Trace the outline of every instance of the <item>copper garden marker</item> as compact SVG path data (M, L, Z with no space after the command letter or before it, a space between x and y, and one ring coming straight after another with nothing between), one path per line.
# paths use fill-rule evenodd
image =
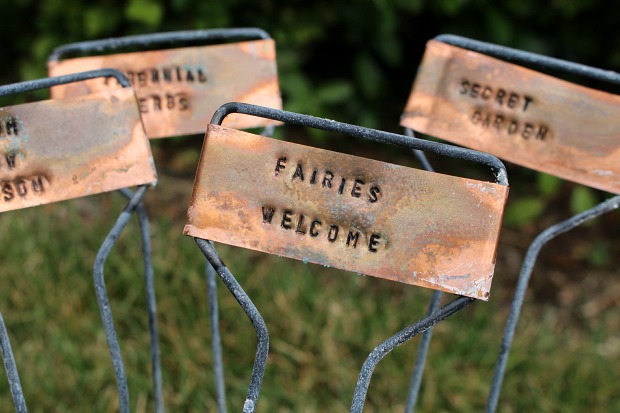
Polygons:
M152 159L151 150L142 125L133 90L129 87L90 95L56 100L50 100L0 108L0 212L34 206L127 187L155 182L157 178Z
M118 69L127 75L136 91L147 135L153 138L203 133L215 110L225 102L238 101L281 109L282 104L279 90L275 57L275 44L272 38L226 44L118 54L102 56L77 58L48 62L49 75L53 76L109 67ZM57 98L80 95L119 87L115 80L101 78L52 88L52 97ZM237 128L261 127L277 123L271 120L248 117L231 117L226 121L226 126Z
M431 40L427 44L427 48L401 122L403 126L465 146L490 153L512 162L606 191L620 194L620 96L583 87L475 52Z
M209 124L190 204L185 234L193 236L406 283L438 289L481 299L487 299L494 267L495 252L507 187L502 185L442 175L263 137Z

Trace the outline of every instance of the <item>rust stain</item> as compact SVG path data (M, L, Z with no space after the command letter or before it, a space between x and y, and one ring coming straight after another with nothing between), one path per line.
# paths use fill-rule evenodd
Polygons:
M119 54L77 58L48 63L48 73L53 76L110 67L119 69L127 75L136 91L139 106L147 136L155 138L204 133L215 110L225 103L235 101L282 109L275 56L275 42L269 39L227 44ZM120 87L114 79L94 79L77 83L58 86L51 88L53 98L76 96ZM231 116L226 118L224 125L236 128L261 127L279 123L271 120L247 116Z
M189 208L185 234L310 262L410 284L423 286L487 300L493 273L497 241L508 188L497 184L443 175L267 138L209 124Z
M620 96L583 87L484 55L435 41L429 41L410 96L401 120L403 126L465 146L493 154L508 161L606 191L620 194Z
M82 96L56 100L50 100L0 108L0 212L24 208L142 184L155 183L157 179L149 143L144 131L132 89L125 88Z

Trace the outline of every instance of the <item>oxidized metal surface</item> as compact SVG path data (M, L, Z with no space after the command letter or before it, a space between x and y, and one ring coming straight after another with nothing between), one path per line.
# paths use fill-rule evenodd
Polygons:
M118 69L127 75L136 91L147 134L150 138L157 138L193 134L203 134L215 110L224 103L235 101L281 109L282 105L278 82L274 41L270 39L209 46L194 47L77 58L48 63L49 76L53 76L109 67ZM51 88L53 98L81 95L120 86L115 80L100 78ZM224 125L236 128L260 127L278 123L271 120L246 116L229 116Z
M620 96L583 87L484 55L435 41L429 41L401 122L403 126L462 145L492 154L515 163L596 188L620 194Z
M99 193L141 184L154 183L157 179L149 143L141 121L134 92L131 87L79 97L44 101L0 108L0 211L12 210Z
M209 124L192 194L185 234L252 249L410 284L418 285L487 300L494 268L497 239L508 189L502 185L448 176L267 138Z

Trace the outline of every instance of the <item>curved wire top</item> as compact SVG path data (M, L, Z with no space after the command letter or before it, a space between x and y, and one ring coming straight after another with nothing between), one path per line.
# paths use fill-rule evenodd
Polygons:
M497 157L478 151L392 133L353 125L322 118L238 102L229 102L217 109L211 120L212 124L221 125L225 117L233 113L237 113L260 117L312 128L338 133L382 143L387 143L409 148L421 150L444 156L476 162L490 167L494 173L497 183L508 186L508 181L505 166Z
M54 86L102 77L112 77L116 78L122 87L131 87L129 80L123 73L115 69L107 68L54 77L44 78L0 86L0 96L4 96L28 92L41 89L49 88Z
M601 69L538 54L507 47L450 34L442 34L433 39L444 43L496 57L512 63L533 65L539 67L585 77L591 79L608 83L620 86L620 73Z
M193 43L206 41L240 39L246 40L269 39L272 37L265 31L258 28L227 28L221 29L197 30L147 34L105 39L87 41L72 43L56 47L48 57L48 61L57 61L62 58L71 57L81 53L96 52L100 52L119 49L134 46L144 46L175 45L181 43Z

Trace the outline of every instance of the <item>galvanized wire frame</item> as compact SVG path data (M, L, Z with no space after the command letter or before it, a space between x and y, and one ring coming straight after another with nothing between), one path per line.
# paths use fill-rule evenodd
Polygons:
M79 42L63 45L56 48L53 51L48 57L48 61L57 61L61 59L74 56L85 53L111 51L130 47L173 46L183 44L201 44L208 42L227 40L240 40L271 39L270 35L262 29L254 28L230 28L226 29L214 29L204 30L182 31L129 36L123 37Z
M503 335L485 411L491 413L496 412L509 354L529 281L539 253L543 246L553 238L605 213L617 209L620 204L620 196L614 196L590 209L549 227L540 233L530 245L523 261L511 307ZM600 69L559 59L453 35L438 35L435 40L458 47L489 55L513 63L533 67L540 70L560 72L575 75L609 85L620 86L620 73ZM414 413L420 388L424 366L431 340L432 329L427 329L420 344L409 387L405 412ZM432 312L439 304L442 293L437 291L431 299L428 312ZM419 153L421 163L425 169L431 168L423 153ZM411 129L406 128L406 133L410 136L415 136Z
M107 257L134 212L137 210L141 229L142 247L145 269L145 281L148 311L154 382L159 382L161 387L161 370L159 360L158 338L156 320L155 292L154 288L149 223L141 200L149 185L140 185L135 192L125 189L119 190L129 201L100 248L95 261L93 274L96 295L115 372L121 413L129 413L129 400L127 390L127 382L117 337L114 326L104 279L104 268ZM102 77L115 77L122 87L131 87L129 81L124 74L115 69L102 69L55 77L17 83L0 87L0 96L23 93L69 83ZM18 373L5 324L0 313L0 348L15 407L17 413L26 413L27 409ZM158 413L164 410L157 410Z
M48 61L58 61L62 59L95 52L115 51L132 47L149 48L158 46L173 47L181 45L214 43L222 41L272 39L268 32L258 28L226 28L220 29L181 31L128 36L124 37L79 42L58 46L48 57ZM205 271L213 352L214 358L214 370L218 410L222 413L226 412L226 403L225 386L219 327L219 316L216 284L212 266L206 260ZM157 413L164 413L164 408L161 375L161 369L159 363L159 343L152 335L151 344L151 355L153 362L153 375ZM143 240L148 233L148 225L143 225L143 222L149 223L144 208L139 206L137 211L143 233ZM267 126L261 134L265 136L272 136L274 126ZM153 290L153 302L149 301L149 308L155 313L154 288ZM143 248L150 248L150 244L143 243ZM156 333L156 325L149 320L149 325L153 324ZM147 286L153 283L146 280Z
M214 375L215 380L216 398L216 402L219 413L227 413L226 400L226 396L221 339L219 324L219 312L217 291L216 274L214 269L208 259L205 262L205 272L210 321ZM273 135L275 127L272 125L265 128L260 135L269 137Z
M376 142L396 145L415 150L422 150L445 156L472 161L490 167L494 174L497 183L508 186L506 171L502 162L494 156L472 150L371 129L305 115L247 104L234 102L221 106L215 113L211 121L212 124L220 125L228 114L236 113L260 117L297 125L343 134ZM220 258L212 242L201 238L195 238L196 243L211 265L212 269L207 268L208 284L212 306L217 310L215 290L215 273L217 273L245 312L256 330L258 344L249 387L243 409L244 413L254 412L256 407L268 356L269 338L267 327L260 313L233 275ZM417 322L407 327L386 340L373 350L364 363L359 375L350 411L356 413L362 412L374 367L392 350L473 302L473 298L459 297L439 310L433 312ZM223 366L221 362L221 345L213 348L215 369L223 373ZM212 321L212 335L219 337L219 327ZM220 413L225 412L225 400L217 400ZM216 389L223 385L223 381L216 384Z

